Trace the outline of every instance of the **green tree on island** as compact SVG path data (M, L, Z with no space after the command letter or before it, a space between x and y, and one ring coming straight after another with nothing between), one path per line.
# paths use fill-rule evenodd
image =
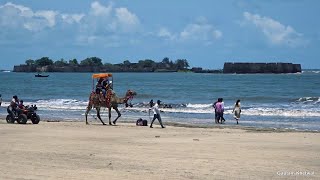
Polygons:
M79 65L78 61L76 60L78 59L71 59L73 60L69 60L69 65L74 66Z
M52 64L54 64L53 60L49 59L49 57L43 57L35 61L35 65L43 67L42 66L54 65Z
M150 59L139 60L138 63L132 63L128 60L125 60L121 63L115 64L107 63L103 64L101 58L95 57L89 57L83 60L79 64L77 59L71 59L68 61L66 61L62 58L56 61L55 62L48 57L43 57L36 60L29 59L25 61L25 64L29 66L35 66L36 69L40 68L44 66L50 66L46 69L55 73L55 67L60 68L57 72L61 72L61 67L73 66L71 69L65 68L66 70L78 72L77 68L87 68L93 65L95 68L88 69L87 71L92 71L92 70L104 72L106 71L115 72L150 72L159 71L163 72L182 71L186 71L189 67L189 62L185 59L178 59L174 62L167 57L163 58L162 62L155 62L154 60Z
M88 66L101 66L103 65L102 61L103 60L97 57L89 57L91 58L87 58L79 63L81 64L79 65Z
M25 64L29 66L32 65L36 64L35 63L35 61L31 59L29 59L25 61Z

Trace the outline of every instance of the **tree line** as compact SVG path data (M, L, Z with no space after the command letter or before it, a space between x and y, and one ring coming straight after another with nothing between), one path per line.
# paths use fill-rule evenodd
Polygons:
M35 60L29 59L25 61L25 64L29 66L38 66L36 67L53 66L59 67L74 66L78 67L85 66L97 66L106 68L111 70L116 69L128 70L133 69L148 69L151 71L160 70L175 71L186 70L189 68L189 64L187 60L185 59L178 59L174 61L171 60L167 57L163 58L163 60L159 62L150 59L140 60L136 63L133 63L128 60L124 60L122 63L116 64L107 63L103 63L102 59L98 57L90 57L83 60L79 62L78 61L77 59L71 59L67 61L67 60L62 59L55 61L54 61L48 57L42 57L42 58Z

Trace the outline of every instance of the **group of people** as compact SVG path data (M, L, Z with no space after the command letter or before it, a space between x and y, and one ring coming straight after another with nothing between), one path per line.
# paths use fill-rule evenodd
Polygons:
M218 100L217 101L213 103L213 107L215 111L215 123L219 123L221 124L225 122L224 113L224 105L223 98L218 98ZM241 113L241 109L240 100L238 99L235 104L233 108L232 114L233 113L234 113L234 117L236 121L237 124L239 124L240 115Z
M224 105L223 98L218 98L218 99L213 105L215 112L215 123L221 123L221 124L225 122L224 113ZM162 128L165 128L162 123L162 121L160 113L159 106L161 102L160 100L157 100L157 103L154 103L152 99L149 103L150 108L149 109L149 114L152 109L154 115L150 125L150 129L154 127L152 126L156 118L159 122ZM235 119L237 124L239 124L241 109L240 101L239 99L235 102L232 113L234 113L234 119Z
M105 98L107 90L110 88L112 88L112 85L108 78L99 78L98 82L97 80L96 89L96 93L98 94L102 93L104 96Z
M27 108L24 104L24 101L23 100L19 100L17 95L14 95L12 98L12 99L10 103L10 105L9 105L7 110L10 115L11 113L12 112L18 114L23 110ZM31 106L35 111L37 108L37 106L35 105L31 105Z

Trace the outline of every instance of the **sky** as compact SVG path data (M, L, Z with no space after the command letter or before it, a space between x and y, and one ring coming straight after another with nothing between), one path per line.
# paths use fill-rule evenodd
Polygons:
M320 20L320 0L260 0L255 1L243 0L163 0L159 1L141 0L52 0L0 0L0 69L13 69L14 65L24 64L26 60L31 59L35 60L44 57L48 57L55 61L62 59L68 61L76 57L79 62L88 57L100 57L104 63L122 63L125 59L135 63L140 60L149 59L159 62L166 57L173 61L180 59L186 59L191 67L201 67L205 69L222 69L224 62L289 62L301 64L303 69L320 69Z

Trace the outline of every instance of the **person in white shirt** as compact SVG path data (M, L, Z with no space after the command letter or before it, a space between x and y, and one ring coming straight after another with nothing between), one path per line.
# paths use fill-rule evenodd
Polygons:
M234 117L238 125L238 122L240 118L241 109L240 100L237 100L235 104L233 109Z
M159 122L162 128L165 128L162 123L160 112L159 107L161 101L159 100L157 100L157 103L152 106L152 108L154 115L153 119L150 125L150 128L153 128L153 126L152 126L154 121L156 120L154 119L158 119Z

